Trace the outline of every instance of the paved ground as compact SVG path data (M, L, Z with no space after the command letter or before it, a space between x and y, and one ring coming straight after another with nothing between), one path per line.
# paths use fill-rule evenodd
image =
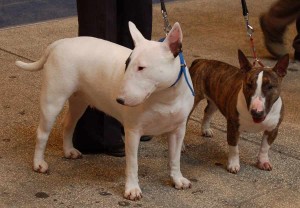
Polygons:
M182 156L182 173L194 183L190 190L180 191L174 189L170 183L167 165L167 144L164 136L158 137L149 142L141 143L139 155L139 177L144 197L141 201L133 202L123 199L125 159L99 155L86 155L80 160L67 160L62 157L62 135L61 120L63 113L58 119L49 140L46 157L51 169L48 175L38 174L32 171L32 163L35 135L39 114L38 104L41 81L40 72L30 73L19 70L14 66L15 59L30 60L38 59L48 44L57 39L77 36L77 19L75 17L66 19L0 30L0 63L1 69L0 84L0 165L0 207L118 207L122 206L135 207L271 207L300 207L300 139L300 117L298 104L300 100L300 71L289 71L284 81L282 94L286 108L286 115L277 139L271 149L270 156L275 169L270 172L258 170L255 165L261 134L243 134L240 145L241 171L236 175L228 173L225 168L227 154L225 120L220 114L216 115L213 124L216 136L212 139L200 138L200 125L203 106L199 106L188 125L186 139L187 151ZM242 17L240 1L224 0L184 0L168 3L167 6L171 22L180 21L184 34L183 49L188 65L197 57L216 59L237 65L237 48L242 49L247 55L251 55ZM274 0L248 0L251 24L256 29L255 40L258 53L264 63L271 66L276 63L269 56L263 45L261 31L258 25L258 17L261 12L265 11ZM154 26L153 39L157 40L163 36L161 16L158 5L154 6ZM294 24L288 30L286 40L290 44L295 34ZM288 44L291 53L293 48Z

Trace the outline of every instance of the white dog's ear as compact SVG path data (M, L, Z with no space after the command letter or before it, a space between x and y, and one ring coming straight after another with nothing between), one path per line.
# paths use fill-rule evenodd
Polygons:
M177 21L173 26L171 30L167 36L164 41L167 45L175 57L181 52L182 46L182 41L183 37L181 28L179 23Z
M138 44L138 43L145 39L138 29L136 27L134 23L130 21L129 22L129 29L135 46L139 45Z

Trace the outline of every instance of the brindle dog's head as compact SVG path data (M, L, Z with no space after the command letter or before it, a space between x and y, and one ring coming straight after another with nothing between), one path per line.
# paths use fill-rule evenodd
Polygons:
M244 54L240 49L238 52L240 67L241 71L245 74L243 82L243 91L246 101L248 109L252 117L254 122L258 123L262 122L270 111L274 103L276 102L280 95L281 89L281 83L284 76L286 75L289 62L289 55L287 54L280 58L277 63L273 68L265 67L253 67Z

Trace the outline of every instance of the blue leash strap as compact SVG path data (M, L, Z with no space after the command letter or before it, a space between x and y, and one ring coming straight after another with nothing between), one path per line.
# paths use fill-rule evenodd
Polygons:
M177 84L177 83L180 79L182 75L183 73L187 84L189 88L192 93L193 96L195 96L195 93L193 88L189 82L188 79L186 72L186 65L182 52L179 53L180 63L180 71L178 77L174 83L169 87L172 87ZM163 42L165 38L161 38L159 41L159 42Z
M193 87L189 81L188 80L187 74L186 71L186 65L182 52L179 54L181 66L181 72L182 70L187 84L193 96L195 96L195 93Z
M183 74L187 84L189 88L192 93L193 96L195 96L195 93L193 88L189 82L188 79L186 71L186 66L184 58L182 52L179 53L180 63L180 70L177 80L169 87L173 87L180 79L182 75Z

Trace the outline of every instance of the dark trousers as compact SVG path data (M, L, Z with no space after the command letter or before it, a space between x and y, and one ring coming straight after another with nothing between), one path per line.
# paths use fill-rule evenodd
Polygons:
M295 50L295 58L299 60L300 60L300 1L298 0L280 0L278 1L272 5L268 13L267 12L267 17L268 25L272 28L279 33L284 33L288 25L295 21L296 20L297 35L294 40L293 42L293 46Z
M79 30L79 36L90 36L107 40L124 46L133 49L134 45L128 27L128 21L132 21L137 27L146 39L151 39L152 27L152 0L77 0L77 6ZM85 113L79 120L74 131L73 142L75 147L82 151L86 151L90 152L97 151L108 148L124 146L122 139L122 125L115 119L98 110L88 107Z
M297 34L293 42L293 46L295 50L294 58L298 60L300 60L300 15L299 15L296 21L296 24Z

